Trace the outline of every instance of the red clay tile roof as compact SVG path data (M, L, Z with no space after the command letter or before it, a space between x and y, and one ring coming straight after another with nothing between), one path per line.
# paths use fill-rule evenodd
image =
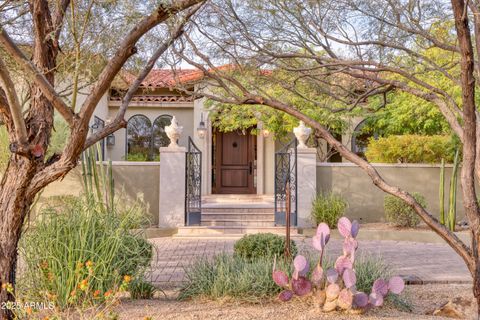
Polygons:
M136 96L132 97L131 101L136 102L143 102L147 103L156 102L165 102L169 103L174 102L192 102L194 97L190 96L168 95L139 95L141 96ZM122 101L123 98L118 96L111 96L109 101Z
M170 69L153 69L142 83L140 87L147 88L166 88L171 87L180 82L181 83L200 80L203 76L203 72L197 69L184 69L173 71ZM123 78L127 84L130 85L136 79L136 75L132 74L128 72L123 73Z

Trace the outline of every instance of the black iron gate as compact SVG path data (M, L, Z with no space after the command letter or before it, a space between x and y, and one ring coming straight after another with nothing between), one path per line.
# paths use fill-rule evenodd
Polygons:
M186 154L186 162L185 207L185 226L200 225L201 221L201 197L202 175L201 173L202 169L202 154L198 147L194 143L190 136L188 142L188 148Z
M279 151L275 153L275 225L286 225L287 187L290 188L291 211L290 220L293 226L297 226L297 207L298 209L297 200L297 146L298 144L297 139L293 139L291 142Z

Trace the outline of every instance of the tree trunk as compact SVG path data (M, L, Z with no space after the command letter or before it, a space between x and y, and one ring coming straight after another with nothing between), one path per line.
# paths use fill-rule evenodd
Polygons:
M15 298L12 294L8 292L6 288L3 288L3 284L14 284L15 280L14 281L16 262L16 243L10 243L10 248L14 248L8 254L4 254L0 255L0 286L2 286L2 290L0 292L0 319L13 319L14 315L6 306L6 302L14 302Z
M21 235L23 223L30 209L33 199L29 198L26 193L28 185L36 170L34 163L24 158L20 158L17 156L11 156L7 169L0 184L0 289L0 319L12 319L13 315L9 311L5 309L5 304L9 301L15 301L15 296L7 292L5 285L13 285L17 253L17 246Z

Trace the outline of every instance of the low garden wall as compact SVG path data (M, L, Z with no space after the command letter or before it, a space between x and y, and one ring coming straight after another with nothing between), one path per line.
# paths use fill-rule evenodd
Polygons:
M368 175L354 164L348 163L317 163L317 192L332 191L341 194L349 204L346 215L364 222L377 222L384 221L383 199L386 194L376 187ZM439 213L439 191L440 165L418 164L374 164L375 168L386 181L393 186L397 186L409 192L418 192L425 197L428 211L437 217ZM447 211L448 205L449 186L451 171L451 166L446 166L445 173L445 205ZM461 189L459 184L457 191L457 222L464 218L461 196Z
M112 164L113 173L115 184L116 193L123 193L129 198L136 199L139 192L141 192L141 196L148 207L148 215L152 225L158 225L160 174L160 162L137 162L115 161ZM61 181L57 181L49 185L43 192L39 202L39 206L47 198L52 196L69 195L78 195L82 190L81 165L74 169Z

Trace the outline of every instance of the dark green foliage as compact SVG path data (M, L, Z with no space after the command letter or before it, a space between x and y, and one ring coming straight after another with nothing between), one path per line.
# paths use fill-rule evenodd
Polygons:
M234 255L248 259L266 258L281 257L284 255L285 241L285 237L269 233L261 233L257 234L249 234L244 236L234 244ZM295 242L291 240L291 255L294 256L297 254L297 248Z
M390 195L386 195L384 199L384 208L386 220L396 226L401 227L416 227L420 223L420 219L412 207L411 207L402 200L394 196ZM422 207L426 208L427 204L424 197L418 193L413 193L413 196Z

